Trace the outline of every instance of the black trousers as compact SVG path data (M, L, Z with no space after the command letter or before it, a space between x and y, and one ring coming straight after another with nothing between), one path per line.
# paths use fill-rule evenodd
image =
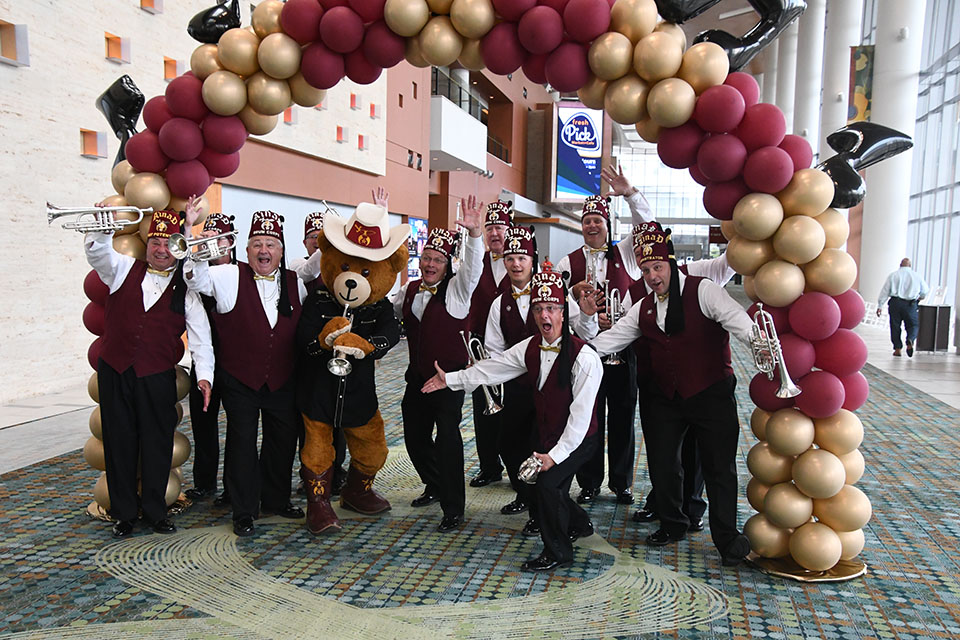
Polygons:
M464 514L465 496L463 445L459 426L462 418L462 409L465 392L444 389L425 395L420 390L425 381L418 374L408 371L405 378L407 383L401 406L405 446L412 462L426 488L427 493L438 496L444 515L460 515Z
M680 458L683 440L689 430L692 434L700 453L702 471L709 501L709 523L714 544L723 553L739 532L737 528L737 505L738 493L736 467L737 445L740 431L734 394L736 379L731 375L686 400L677 395L670 399L664 396L654 381L649 386L649 393L643 398L653 422L647 432L651 478L656 491L657 509L663 529L677 536L686 530L690 522L683 510L684 492L684 473Z
M207 411L203 411L203 395L198 387L195 368L191 367L191 386L189 396L189 408L194 444L193 482L196 489L215 490L217 486L217 476L219 468L220 447L219 442L219 414L221 403L220 384L214 384L209 405Z
M633 471L635 459L635 423L637 402L636 357L631 349L621 353L622 364L616 365L603 364L604 372L596 403L596 410L598 421L598 443L592 458L583 465L575 477L582 488L600 488L604 478L604 433L607 433L608 485L613 490L632 488L634 478Z
M480 474L487 476L496 476L502 474L503 468L500 457L499 450L500 429L501 421L498 414L487 416L484 412L487 406L482 387L478 387L472 394L473 411L475 430L475 441L480 467Z
M699 452L697 448L695 437L689 429L681 445L681 464L683 472L682 507L683 512L691 522L702 519L707 507L706 501L703 497L704 481L701 470ZM651 481L651 488L645 499L644 509L657 513L656 490ZM643 412L641 407L641 424L645 439L647 429L645 425L651 422L648 418L645 422L642 416ZM647 449L648 469L650 462L650 449L648 445Z
M274 392L265 385L260 390L253 390L220 368L215 376L221 388L222 400L227 416L227 429L224 464L227 490L230 496L234 519L246 516L257 517L261 504L265 509L278 510L290 502L292 469L297 447L298 432L303 428L295 404L294 392L295 386L292 381ZM257 439L261 417L263 426L260 452L257 451Z
M514 379L504 384L504 408L498 415L501 422L499 447L500 455L504 462L512 488L516 491L518 498L529 505L534 499L532 486L519 480L518 475L520 466L532 453L535 447L536 411L533 399L533 388Z
M889 319L891 340L894 348L899 350L903 347L902 338L902 327L906 327L906 340L912 344L916 341L919 323L919 301L892 297L888 303Z
M98 383L106 472L111 505L109 514L118 520L136 520L141 509L146 522L154 523L167 517L165 495L171 468L173 436L177 421L176 403L177 399L175 373L173 369L153 375L137 377L132 367L120 374L100 358L98 365ZM138 498L138 465L140 473L140 495Z
M569 496L570 486L577 471L594 453L598 446L598 439L595 435L586 438L564 461L539 474L535 487L535 509L545 553L562 562L573 560L573 546L569 539L570 528L585 529L590 521L588 514ZM547 453L543 448L537 447L538 452Z

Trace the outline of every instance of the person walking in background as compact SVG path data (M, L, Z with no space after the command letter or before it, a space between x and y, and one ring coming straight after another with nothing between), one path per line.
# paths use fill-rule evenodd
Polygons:
M877 316L880 317L883 304L888 303L891 339L894 348L893 355L899 357L903 348L902 337L902 325L906 325L906 351L908 356L912 357L918 329L919 301L925 298L928 292L928 286L924 279L913 269L909 258L903 258L898 269L889 275L882 288L878 299Z

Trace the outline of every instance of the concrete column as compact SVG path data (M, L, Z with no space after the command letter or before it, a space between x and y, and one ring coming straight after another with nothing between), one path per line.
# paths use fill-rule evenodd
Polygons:
M776 104L778 78L777 77L778 60L779 38L765 48L763 52L765 57L761 98L762 103Z
M807 8L799 20L796 74L796 87L794 99L793 133L804 137L815 151L818 145L820 98L821 96L826 0L808 0Z
M776 100L776 104L784 114L786 122L786 130L789 134L793 131L794 109L794 100L796 84L798 36L798 22L794 21L778 38L779 43L778 50Z
M814 145L815 163L836 154L826 143L826 136L838 129L846 125L848 113L850 61L850 47L860 44L861 35L862 0L829 0L826 8L822 84L823 88L820 121L819 145ZM816 155L820 151L818 160Z
M460 68L449 69L450 77L464 90L461 92L454 91L453 100L462 109L468 109L469 103L469 94L470 86L469 70Z
M926 0L905 3L898 0L879 0L877 7L878 18L872 90L871 121L913 136L915 128ZM864 204L860 267L860 291L866 300L875 300L886 277L906 254L907 227L913 153L912 149L879 163L866 170L867 193Z

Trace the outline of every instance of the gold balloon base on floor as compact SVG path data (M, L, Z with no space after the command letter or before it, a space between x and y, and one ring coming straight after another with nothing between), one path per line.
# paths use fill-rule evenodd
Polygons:
M94 500L86 507L86 512L91 518L107 522L116 522L116 520L112 517ZM194 503L182 493L181 493L175 502L168 507L167 512L169 516L178 515L187 510Z
M764 573L801 582L839 582L851 580L865 575L867 571L867 565L858 558L851 560L841 560L831 569L824 571L813 571L806 569L798 564L790 557L772 559L761 557L752 552L746 559L749 564L757 568Z
M86 508L86 512L91 518L108 522L116 522L96 501L92 501Z

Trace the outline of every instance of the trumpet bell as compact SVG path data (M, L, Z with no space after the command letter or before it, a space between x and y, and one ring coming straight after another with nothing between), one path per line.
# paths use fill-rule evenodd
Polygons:
M329 360L327 366L328 370L335 375L341 377L349 375L352 371L352 365L346 358L340 357L334 357Z
M168 238L168 250L177 260L182 259L190 254L190 248L188 242L183 234L175 233Z
M532 455L525 460L524 460L519 469L518 474L518 478L525 483L530 484L536 484L539 472L543 464L541 460Z

